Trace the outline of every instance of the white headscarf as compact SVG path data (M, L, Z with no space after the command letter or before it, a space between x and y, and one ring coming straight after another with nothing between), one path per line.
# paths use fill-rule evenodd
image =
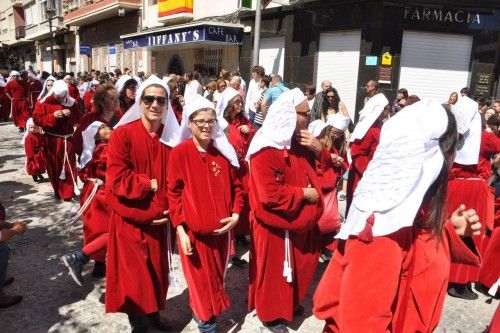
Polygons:
M53 96L63 97L63 99L61 103L63 106L69 107L73 106L75 100L69 96L68 84L65 81L61 80L56 80L53 85L51 89L48 92L40 101L40 103L44 103L46 99L50 96L55 95Z
M51 75L44 81L44 82L42 90L37 98L37 100L41 100L48 92L47 87L47 81L51 81L55 82L56 80L56 78Z
M290 149L293 134L296 127L297 117L295 107L305 101L306 97L298 87L294 89L283 92L269 108L267 115L261 128L256 133L249 147L246 159L249 161L252 155L267 147L271 147L282 150L285 149Z
M153 84L157 84L163 87L169 95L169 89L161 79L154 75L151 75L139 88L136 94L135 102L115 126L114 129L122 125L132 122L141 118L142 114L140 103L142 94L145 89ZM162 121L164 126L160 141L165 144L172 147L176 145L178 142L179 125L177 121L169 100L167 97L168 106Z
M0 87L2 87L2 88L6 86L6 83L3 76L1 74L0 76Z
M122 91L124 87L125 82L132 78L131 76L127 75L122 75L117 81L115 84L115 87L118 93L120 94Z
M189 103L186 104L183 111L183 119L181 125L179 138L179 142L183 142L190 138L193 135L188 127L189 121L189 117L195 112L201 109L209 108L215 111L214 108L213 103L200 95L196 94L190 98ZM213 144L216 149L229 160L232 165L238 168L240 167L237 156L233 146L229 142L223 130L218 123L218 121L212 131Z
M228 122L224 119L223 115L226 108L230 100L239 94L235 89L231 87L227 87L223 92L221 96L221 97L217 103L216 109L215 109L219 123L219 125L223 130L228 127Z
M346 239L351 235L359 235L371 217L373 236L382 236L390 234L402 228L413 225L415 217L422 203L425 193L437 178L443 166L444 158L439 146L439 139L446 130L448 125L448 118L445 111L441 105L434 101L420 101L403 109L385 123L381 132L380 141L373 158L358 185L345 223L336 238Z
M357 139L362 139L365 135L369 129L375 122L383 111L384 109L389 103L387 99L384 94L378 92L378 94L369 99L364 108L360 111L359 115L359 119L357 124L349 140L350 142L354 142Z
M91 86L95 86L100 85L100 81L94 79L94 81L93 79L90 83Z
M327 120L327 125L329 125L343 132L347 129L350 123L350 118L345 116L339 112L339 113L328 115Z
M20 73L18 71L12 70L10 73L10 77L15 76L20 76Z
M308 130L313 136L318 137L321 133L328 125L327 123L320 119L319 119L310 123L308 127Z
M452 111L457 121L458 132L464 136L464 144L462 148L458 150L455 158L455 162L464 165L473 165L478 164L481 139L481 116L478 110L478 103L466 96L459 98L456 104L452 105Z
M95 138L99 130L104 123L99 121L95 121L89 125L83 132L82 130L83 148L82 153L80 159L79 169L83 169L88 162L92 159L93 153L96 145L95 143L96 139Z
M21 143L24 147L25 141L30 132L30 126L35 124L32 118L29 118L26 123L24 134L22 140L21 139ZM38 127L38 133L43 134L41 127Z

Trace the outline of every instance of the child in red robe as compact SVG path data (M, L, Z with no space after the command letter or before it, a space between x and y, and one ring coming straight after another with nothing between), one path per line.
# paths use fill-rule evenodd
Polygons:
M479 233L481 225L475 211L462 205L451 214L447 222L443 209L446 197L448 171L458 144L458 138L455 119L451 113L435 102L418 102L405 108L384 124L378 148L357 189L346 221L337 235L339 242L337 249L315 292L313 313L317 317L326 321L323 332L432 332L438 324L444 301L451 260L479 264L479 258L469 250L458 235L467 236Z
M181 140L187 140L174 148L170 155L168 174L168 197L172 224L177 231L181 261L189 292L189 302L201 332L216 332L216 317L229 307L229 299L224 287L224 279L229 256L229 247L231 239L231 230L238 222L243 204L243 193L241 183L237 175L238 161L234 150L217 124L217 118L211 102L196 94L186 106L183 117ZM189 140L188 125L192 136Z
M22 140L22 144L24 145L26 156L26 168L27 174L32 176L34 182L41 182L45 180L42 174L46 172L46 164L44 156L43 138L39 127L33 123L33 119L29 118L26 124L25 134Z
M80 198L81 206L80 210L83 218L83 232L84 244L83 249L61 257L68 268L71 275L77 284L82 286L82 268L91 259L95 261L95 265L92 275L97 278L105 276L105 263L108 239L109 222L111 215L111 211L105 199L105 179L108 141L112 131L107 125L101 122L95 121L88 126L82 133L84 140L84 148L80 163L80 168L79 175L84 185L82 189Z

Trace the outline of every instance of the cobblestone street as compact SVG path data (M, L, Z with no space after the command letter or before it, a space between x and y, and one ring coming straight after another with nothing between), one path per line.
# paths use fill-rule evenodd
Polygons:
M84 287L79 287L73 282L60 258L64 254L80 248L82 243L77 230L69 234L67 222L79 204L54 200L50 183L35 184L24 170L24 154L20 142L22 135L11 123L1 123L0 128L0 192L5 198L8 221L22 220L28 224L28 231L9 242L11 253L8 276L15 276L15 282L4 290L9 294L18 293L24 295L24 299L19 305L0 311L0 333L21 332L130 332L130 327L125 314L104 314L104 279L98 280L91 277L92 264L87 265L84 275ZM232 303L230 310L218 318L219 332L266 332L254 312L248 313L246 306L248 277L248 268L230 267L227 274L226 284ZM447 297L443 316L437 332L484 332L498 304L498 300L490 301L481 293L477 301L464 301ZM173 327L175 332L197 332L196 324L191 319L186 286L183 278L178 255L174 255L175 273L181 284L176 288L170 287L166 308L161 314ZM305 309L303 316L297 317L290 327L294 332L321 332L323 323L311 315L311 295L326 265L320 262L311 290L303 305ZM243 250L242 256L248 260L248 252Z

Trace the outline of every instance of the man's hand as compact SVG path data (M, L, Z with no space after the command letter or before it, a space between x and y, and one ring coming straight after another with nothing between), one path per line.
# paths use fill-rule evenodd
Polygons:
M162 225L170 222L170 220L169 215L168 217L169 211L167 210L163 212L163 214L165 217L160 219L154 220L153 221L151 224L152 225Z
M233 213L231 217L228 217L220 220L221 223L226 225L222 227L222 228L214 230L214 233L217 235L221 235L229 231L230 230L238 223L239 219L239 215L235 213Z
M250 132L250 129L248 125L242 125L237 128L243 133L246 134Z
M71 113L72 112L68 109L63 109L62 112L65 117L69 117Z
M466 210L466 206L462 204L453 212L449 219L458 235L467 237L479 235L481 234L481 224L475 210L473 209Z
M151 179L151 190L152 192L156 192L158 190L158 186L157 181L156 179Z
M178 237L179 243L184 254L188 256L193 254L193 251L189 237L185 231L183 226L181 225L180 225L176 228Z
M64 116L64 114L62 110L59 110L54 112L54 117L57 119L63 118Z
M309 131L305 130L301 130L300 133L300 144L315 153L316 156L319 157L321 153L323 148L321 144L317 138L312 135Z
M319 195L315 188L311 187L309 188L303 188L304 199L310 203L314 204L318 201L319 197Z

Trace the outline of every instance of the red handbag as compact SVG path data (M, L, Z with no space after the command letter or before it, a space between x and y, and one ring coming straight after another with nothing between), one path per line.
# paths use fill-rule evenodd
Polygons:
M323 196L323 213L318 221L318 225L320 230L322 234L326 234L331 233L336 230L341 226L338 208L337 190L335 189L328 193Z

